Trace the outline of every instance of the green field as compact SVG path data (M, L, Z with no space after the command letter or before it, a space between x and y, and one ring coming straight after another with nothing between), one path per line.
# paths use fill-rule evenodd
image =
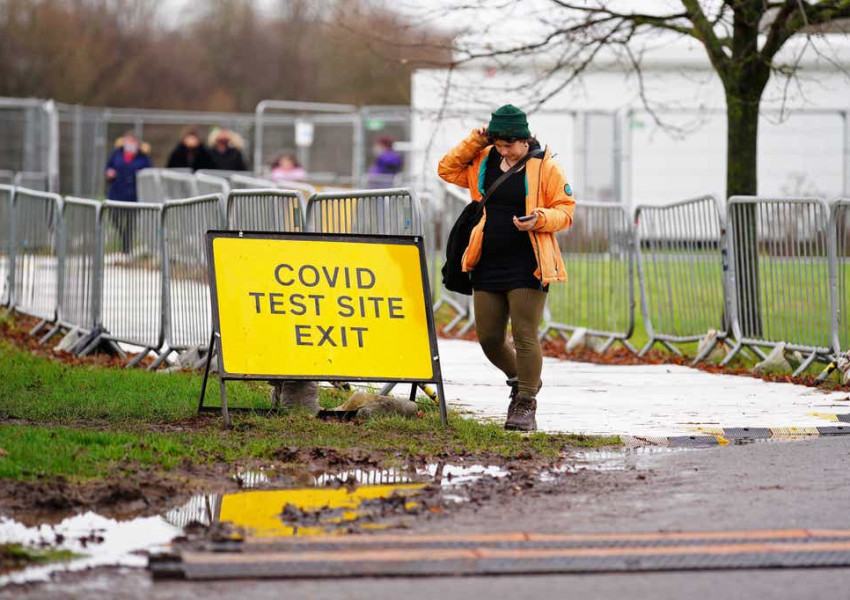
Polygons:
M724 314L721 261L717 252L706 251L687 254L656 254L653 259L645 258L643 269L649 316L655 332L684 337L701 336L709 329L722 329ZM831 319L828 266L825 259L791 259L762 255L759 262L759 300L764 339L813 346L828 346L830 341ZM568 277L567 284L554 284L550 287L549 306L553 322L603 331L627 332L631 321L628 264L625 259L588 254L564 254ZM634 327L630 340L638 349L649 340L642 305L636 263L633 270L634 302ZM840 265L837 289L840 315L850 308L850 287L842 282L850 281L850 261ZM850 328L839 329L842 348L850 345ZM696 346L685 344L682 349L694 351Z

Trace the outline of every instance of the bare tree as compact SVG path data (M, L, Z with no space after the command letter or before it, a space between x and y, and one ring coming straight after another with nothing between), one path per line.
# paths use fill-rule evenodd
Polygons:
M475 14L485 15L497 10L507 14L521 5L537 19L541 33L530 38L494 46L485 29L479 29L476 36L461 37L455 48L455 65L478 61L508 61L521 57L546 56L548 66L538 79L550 83L540 101L544 102L576 80L603 52L619 52L640 80L641 96L649 111L654 114L643 92L639 47L640 38L663 32L698 41L703 47L713 68L723 85L727 111L727 195L755 195L757 191L757 150L760 102L771 76L793 78L798 71L800 54L784 58L779 54L790 38L805 36L806 45L819 52L818 39L830 26L850 17L850 0L681 0L668 2L669 12L640 12L633 7L643 3L608 0L573 1L569 0L505 0L496 3L473 0L460 0L450 9L466 16L458 22L476 22ZM740 235L734 250L736 270L750 291L759 291L755 235ZM760 335L761 329L758 301L739 299L738 306L749 313L741 321L749 324L745 335ZM741 221L755 225L755 219L750 215Z

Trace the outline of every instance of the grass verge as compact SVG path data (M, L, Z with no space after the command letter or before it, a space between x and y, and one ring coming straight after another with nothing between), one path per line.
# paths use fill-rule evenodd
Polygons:
M333 423L320 421L305 413L268 413L268 385L255 382L228 382L230 405L251 408L251 412L234 414L232 430L223 430L217 417L197 417L195 412L202 376L194 373L165 374L82 365L69 365L25 352L0 339L0 370L4 381L0 393L0 419L16 421L0 426L0 478L27 480L50 475L92 480L117 471L125 473L141 470L181 471L193 466L287 463L302 449L327 448L370 453L376 462L463 456L509 459L552 459L570 448L619 444L618 438L540 434L524 435L505 431L499 424L482 423L452 413L449 428L442 427L437 412L423 399L424 416L418 419L382 418L360 423ZM322 390L321 404L333 407L341 402L340 394L332 390Z

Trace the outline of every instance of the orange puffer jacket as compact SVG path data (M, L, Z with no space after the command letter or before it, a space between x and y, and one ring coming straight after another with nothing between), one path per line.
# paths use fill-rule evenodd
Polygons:
M571 189L560 167L551 157L548 148L542 158L530 158L525 165L526 195L526 214L537 213L538 219L534 229L528 233L539 265L534 274L543 284L567 281L565 266L554 233L572 226L575 203ZM473 201L480 201L484 194L484 166L491 149L485 137L474 131L439 162L438 173L443 180L469 189ZM483 242L483 233L486 217L486 206L481 220L472 231L469 244L463 256L462 267L464 272L471 271L480 260Z

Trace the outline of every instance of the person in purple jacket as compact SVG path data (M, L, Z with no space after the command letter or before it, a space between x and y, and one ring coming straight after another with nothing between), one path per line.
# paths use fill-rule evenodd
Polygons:
M381 136L377 141L374 150L376 157L374 162L369 170L368 187L373 188L384 188L393 187L396 175L400 173L402 169L402 159L400 155L393 150L393 139L388 136Z
M105 170L105 175L109 185L107 196L109 200L128 202L137 202L136 176L138 171L152 166L147 145L141 143L132 132L127 132L115 142L116 147L108 158ZM111 213L113 224L118 231L121 238L122 252L127 253L131 252L133 240L133 222L132 215L128 212Z

